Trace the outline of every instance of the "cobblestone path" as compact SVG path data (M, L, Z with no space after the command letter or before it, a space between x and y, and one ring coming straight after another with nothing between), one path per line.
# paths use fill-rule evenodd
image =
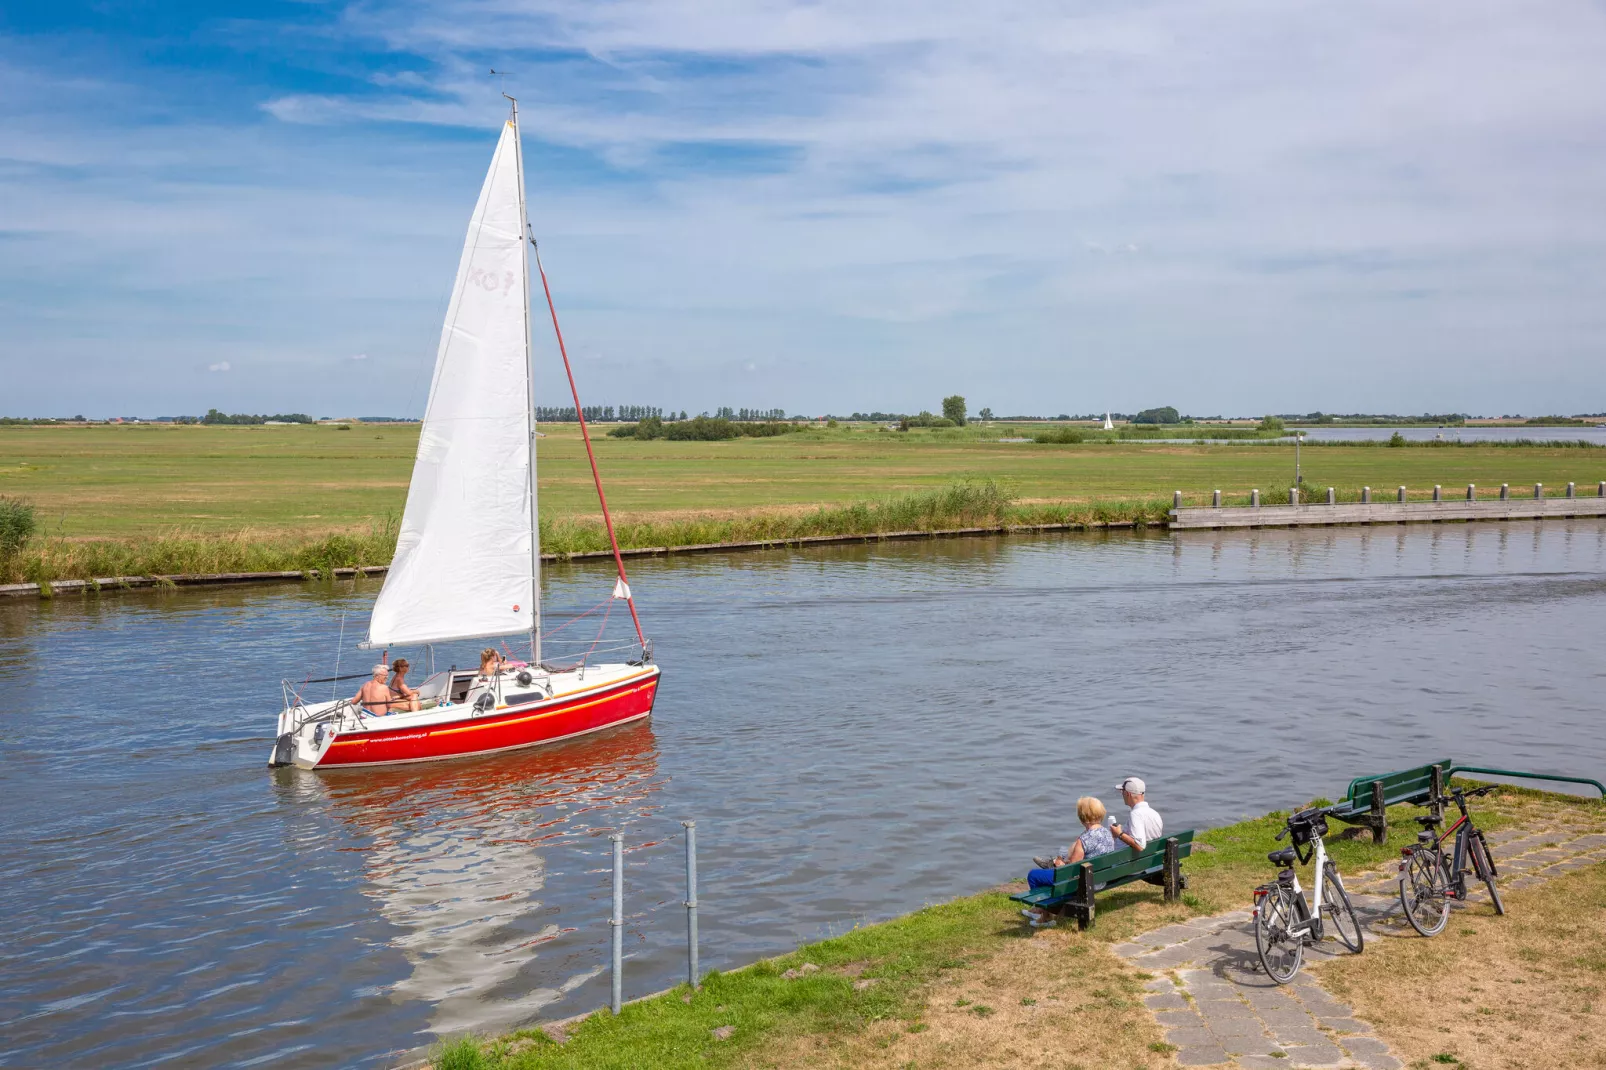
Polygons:
M1177 1047L1178 1062L1185 1066L1228 1065L1247 1068L1331 1067L1400 1070L1403 1061L1346 1005L1330 996L1308 970L1331 956L1346 953L1334 939L1306 950L1306 967L1289 986L1278 986L1260 971L1248 909L1204 918L1151 931L1113 949L1157 978L1149 982L1146 1002L1167 1031L1167 1041ZM1500 890L1519 890L1574 869L1606 861L1606 836L1587 823L1560 820L1541 830L1508 830L1487 834L1500 873ZM1346 879L1346 887L1369 939L1415 935L1400 915L1394 863ZM1486 902L1487 895L1479 884L1471 902Z

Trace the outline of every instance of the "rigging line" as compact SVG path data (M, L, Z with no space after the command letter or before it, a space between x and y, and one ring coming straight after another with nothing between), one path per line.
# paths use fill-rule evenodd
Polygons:
M559 323L549 285L537 244L531 234L530 240L554 327L555 333L574 402L575 408L616 565L619 579L625 588L627 602L638 639L645 648L646 642L633 599L633 594L629 594L628 579L603 488L589 433Z

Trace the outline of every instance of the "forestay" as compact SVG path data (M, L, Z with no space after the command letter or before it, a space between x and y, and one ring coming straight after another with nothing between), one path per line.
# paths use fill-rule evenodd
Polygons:
M439 346L435 369L395 557L372 613L366 646L410 645L530 631L533 619L531 420L527 347L527 277L518 136L513 120L506 123L471 220Z

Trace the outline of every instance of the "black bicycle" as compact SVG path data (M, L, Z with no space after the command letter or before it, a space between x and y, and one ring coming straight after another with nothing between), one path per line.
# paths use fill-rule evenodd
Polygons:
M1410 924L1424 937L1436 936L1446 926L1453 901L1467 901L1467 874L1471 872L1486 885L1496 914L1506 914L1495 880L1498 873L1482 830L1475 827L1465 801L1498 790L1498 784L1471 790L1453 788L1445 795L1428 801L1434 812L1416 819L1424 826L1415 845L1403 849L1399 880L1399 894L1402 908ZM1442 806L1453 801L1462 816L1440 835L1436 830L1443 823ZM1444 851L1444 842L1454 835L1452 852Z
M1276 881L1255 889L1253 917L1258 955L1267 975L1281 985L1290 982L1301 968L1304 946L1324 940L1324 921L1331 921L1333 933L1352 953L1362 951L1364 934L1335 865L1327 858L1323 838L1328 832L1327 818L1335 807L1306 809L1290 816L1275 838L1291 837L1292 846L1268 854L1268 860L1281 867ZM1314 911L1308 903L1294 867L1296 861L1302 865L1314 861Z

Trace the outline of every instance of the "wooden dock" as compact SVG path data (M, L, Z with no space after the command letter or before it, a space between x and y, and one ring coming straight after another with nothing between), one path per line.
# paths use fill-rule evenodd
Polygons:
M1606 497L1521 498L1497 499L1279 505L1212 508L1178 508L1171 510L1169 526L1172 530L1360 524L1385 524L1463 521L1508 520L1606 516Z

